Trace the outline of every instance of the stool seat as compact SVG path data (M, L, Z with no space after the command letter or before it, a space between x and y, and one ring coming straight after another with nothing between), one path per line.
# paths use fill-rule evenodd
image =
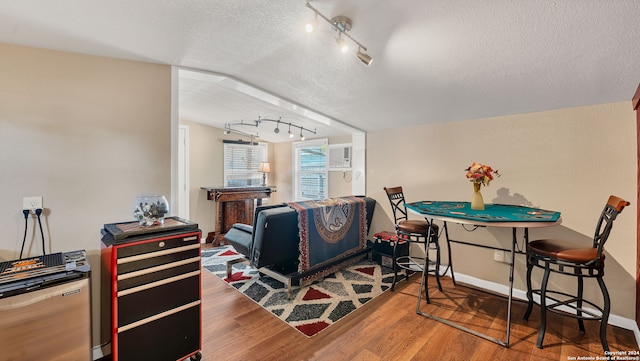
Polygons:
M438 233L438 226L434 224L429 225L429 222L422 220L404 220L406 221L401 221L397 223L397 227L398 231L407 233L426 234L431 230L431 234Z
M586 246L577 242L555 239L542 239L540 240L532 241L527 246L527 251L536 254L554 259L577 263L587 263L596 259L598 251L597 249L590 245ZM601 261L604 259L604 254L602 254Z

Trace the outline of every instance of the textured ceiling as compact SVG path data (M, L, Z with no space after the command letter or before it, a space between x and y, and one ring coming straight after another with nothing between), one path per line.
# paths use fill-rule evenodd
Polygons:
M341 54L335 45L335 32L322 22L318 33L306 34L302 26L314 16L303 0L256 1L170 0L28 0L0 2L0 42L181 66L198 72L184 72L180 84L180 115L185 118L218 126L266 117L318 129L318 137L350 132L348 125L366 131L439 122L455 121L630 100L640 80L640 47L638 43L640 32L640 0L530 0L526 1L428 0L382 1L346 0L321 0L309 2L327 17L346 15L354 22L349 34L366 46L374 61L370 67L362 66L353 53ZM273 141L289 140L273 134L273 123L256 128L262 138ZM209 82L201 71L214 72Z

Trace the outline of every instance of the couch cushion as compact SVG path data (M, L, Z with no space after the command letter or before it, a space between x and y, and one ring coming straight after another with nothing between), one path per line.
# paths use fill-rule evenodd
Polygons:
M236 251L242 254L246 257L250 257L251 253L252 233L244 230L234 225L224 236L228 243L234 247Z
M253 228L251 225L240 223L235 223L232 228L236 228L240 230L251 234L252 232L253 234Z

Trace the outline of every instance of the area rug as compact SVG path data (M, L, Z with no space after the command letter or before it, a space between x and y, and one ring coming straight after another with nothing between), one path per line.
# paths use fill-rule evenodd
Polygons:
M202 266L218 277L224 280L240 292L277 317L308 337L312 337L359 308L391 287L393 276L391 269L381 266L366 259L327 276L303 288L293 287L291 300L285 285L280 282L260 273L246 262L234 263L231 279L226 279L226 261L242 257L229 245L202 251Z

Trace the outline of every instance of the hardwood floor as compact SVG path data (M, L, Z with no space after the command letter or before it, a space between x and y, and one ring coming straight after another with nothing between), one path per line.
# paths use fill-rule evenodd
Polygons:
M514 301L511 332L511 347L507 348L416 314L416 297L420 278L415 274L409 281L398 284L395 291L388 291L312 338L308 338L263 309L220 279L203 269L202 282L203 317L202 334L202 360L410 360L568 360L572 357L604 356L599 337L599 322L585 322L586 334L579 334L576 320L552 314L548 316L548 325L543 350L535 346L539 321L539 310L536 306L528 322L522 320L527 304ZM430 279L431 306L423 303L421 310L464 323L468 327L503 340L506 321L506 299L459 285L454 288L449 278L443 278L444 292L440 292ZM632 331L608 326L607 337L611 351L630 351L639 349Z

